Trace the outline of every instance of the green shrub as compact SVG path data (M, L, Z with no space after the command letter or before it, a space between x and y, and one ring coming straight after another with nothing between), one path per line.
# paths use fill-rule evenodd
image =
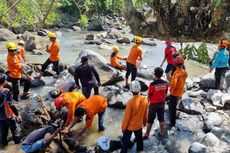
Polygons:
M86 15L82 14L84 15L81 15L81 17L79 21L80 26L84 28L88 26L88 23L89 19Z

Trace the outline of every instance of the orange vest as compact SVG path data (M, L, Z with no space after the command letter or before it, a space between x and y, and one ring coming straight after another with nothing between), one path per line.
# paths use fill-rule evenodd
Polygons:
M124 60L124 58L120 57L116 54L115 56L114 54L114 56L110 58L110 65L114 67L122 67L122 65L117 62L117 59L122 60Z
M173 96L181 97L183 95L184 91L185 81L187 77L188 76L187 71L182 68L177 68L175 72L173 74L170 84L170 94Z
M138 44L134 45L131 49L131 50L127 59L127 62L131 64L136 65L136 62L138 58L141 59L142 59L142 49L140 45Z
M107 106L107 101L105 97L99 95L95 95L91 97L86 100L80 104L79 103L78 107L83 107L81 106L85 107L86 112L87 116L86 127L90 127L92 125L93 119L96 114L101 113L105 111Z
M8 65L9 76L12 78L16 78L20 79L22 76L22 67L20 62L20 58L19 58L18 54L8 54L7 59L7 67Z
M63 93L59 96L61 96L65 99L66 103L66 107L68 108L68 114L66 124L67 127L69 125L71 121L74 116L74 112L76 107L85 100L86 100L85 96L79 92L66 92L64 93Z
M53 62L59 61L59 45L56 41L53 43L52 44L48 49L48 52L49 50L50 55L49 59Z

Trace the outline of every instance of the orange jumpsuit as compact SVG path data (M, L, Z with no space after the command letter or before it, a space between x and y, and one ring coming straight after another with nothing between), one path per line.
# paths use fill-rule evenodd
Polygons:
M55 42L51 44L51 45L48 49L48 51L50 54L49 60L53 62L59 61L59 52L60 48L58 43L55 41Z
M131 50L127 59L127 62L133 65L137 65L136 64L137 59L142 59L142 49L140 45L138 44L134 45L131 49Z
M123 67L120 63L118 63L117 59L121 60L125 60L126 59L119 56L118 57L118 53L113 52L111 55L110 62L111 66L116 67L114 68L118 67L120 69L124 69L124 65Z

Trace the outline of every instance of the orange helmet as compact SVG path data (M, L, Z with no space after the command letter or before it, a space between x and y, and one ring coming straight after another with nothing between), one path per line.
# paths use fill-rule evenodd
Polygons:
M184 64L184 58L180 55L176 57L175 60L175 64Z
M222 39L219 43L220 47L223 48L228 48L229 43L228 40L224 39Z
M66 100L61 96L59 96L59 97L55 99L54 104L57 110L59 110L63 107L65 106L66 102Z

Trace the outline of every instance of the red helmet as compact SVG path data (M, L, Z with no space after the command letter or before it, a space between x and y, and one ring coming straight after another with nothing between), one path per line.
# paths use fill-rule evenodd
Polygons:
M65 106L66 102L66 100L61 96L59 96L59 97L55 99L54 104L57 110L59 110L63 107Z
M175 60L175 64L184 64L184 58L180 55L176 57Z
M165 41L166 46L167 45L171 45L173 43L170 41Z

